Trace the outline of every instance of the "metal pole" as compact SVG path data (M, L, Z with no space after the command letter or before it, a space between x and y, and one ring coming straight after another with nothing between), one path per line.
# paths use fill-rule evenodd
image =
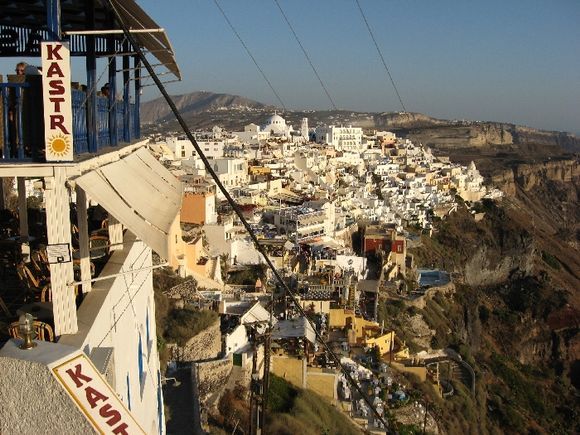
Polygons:
M426 435L427 414L428 412L428 403L425 399L424 401L424 405L425 407L424 414L423 431L423 435Z
M89 282L95 282L109 279L129 274L136 273L143 271L156 269L158 268L165 267L169 265L169 263L163 263L163 264L136 269L131 270L113 274L109 275L96 277L89 280L78 281L74 281L68 284L69 287L74 287L74 286Z
M96 35L117 34L121 34L125 33L123 29L110 29L108 30L90 30L76 31L72 31L62 32L66 35ZM166 30L163 28L159 28L155 29L128 29L129 33L135 34L136 33L160 33Z

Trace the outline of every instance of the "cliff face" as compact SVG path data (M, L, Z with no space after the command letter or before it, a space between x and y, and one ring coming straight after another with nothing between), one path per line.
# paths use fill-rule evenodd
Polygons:
M580 177L580 168L578 160L573 160L552 161L539 164L526 164L518 165L514 171L514 179L525 191L529 191L539 184L548 180L558 182L568 183L572 182Z
M407 113L409 114L385 114L377 115L375 119L376 127L389 129L417 143L450 152L456 150L473 148L483 150L505 152L519 152L524 159L528 153L548 156L565 152L580 152L580 138L566 132L546 131L505 123L489 122L455 121L438 120L421 114Z
M374 120L376 128L387 129L409 129L423 127L427 128L439 125L445 125L449 123L449 121L441 120L419 113L405 112L383 112L385 113L376 114Z
M493 185L499 188L507 195L512 197L516 195L516 186L527 192L547 181L562 183L577 183L580 179L580 163L578 158L575 159L557 160L534 164L520 164L510 169L504 169L496 171L491 177L491 181Z
M533 269L535 249L533 243L529 240L521 240L511 247L510 252L498 252L485 246L480 247L466 263L463 270L466 283L471 286L485 286L499 284L509 279L511 274L515 271L519 273L527 274L531 273Z
M414 128L409 130L406 136L415 143L421 143L425 145L445 150L461 148L480 148L499 145L508 146L514 144L514 139L510 131L500 124L489 124L485 123L468 126L445 125L420 129Z

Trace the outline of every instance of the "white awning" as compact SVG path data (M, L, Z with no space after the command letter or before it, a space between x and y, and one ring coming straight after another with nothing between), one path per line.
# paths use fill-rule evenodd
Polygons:
M120 160L91 171L77 178L76 183L113 216L124 225L162 257L168 260L169 254L169 242L168 238L172 226L181 207L182 191L181 183L166 169L144 148L140 148L135 152Z
M181 81L181 75L175 59L173 49L169 40L164 31L162 32L140 33L133 36L141 45L147 49ZM133 0L113 0L113 4L121 16L124 24L132 30L153 29L159 28L159 25Z

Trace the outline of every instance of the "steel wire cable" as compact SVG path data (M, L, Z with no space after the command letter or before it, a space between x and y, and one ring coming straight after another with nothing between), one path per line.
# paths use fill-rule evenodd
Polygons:
M273 0L277 6L281 13L285 21L289 27L294 37L307 60L310 66L328 98L329 99L334 110L338 110L337 106L320 76L305 48L298 37L298 36L288 18L281 6L278 0Z
M385 70L397 96L402 108L404 112L408 112L407 111L400 94L382 53L371 28L364 12L358 0L355 1L360 12L367 29L376 49Z
M213 0L216 6L219 10L234 34L240 42L243 47L266 82L270 88L280 104L285 111L287 110L285 105L277 91L275 89L263 70L260 66L247 45L241 37L239 33L233 25L226 13L217 0Z
M338 356L330 347L321 335L313 321L308 318L304 310L299 304L296 296L283 279L269 258L264 248L260 243L248 222L244 217L241 209L224 186L213 169L208 159L203 152L172 99L143 53L140 47L135 41L123 19L115 7L113 0L107 0L110 8L115 14L116 18L137 54L162 94L184 132L196 150L206 169L234 211L249 235L255 247L263 257L268 267L272 272L280 286L284 289L286 294L290 296L295 308L306 320L313 330L317 340L321 343L325 350L332 358L350 384L360 395L379 421L388 429L388 424L384 418L377 410L368 396L356 382L347 368L343 365Z

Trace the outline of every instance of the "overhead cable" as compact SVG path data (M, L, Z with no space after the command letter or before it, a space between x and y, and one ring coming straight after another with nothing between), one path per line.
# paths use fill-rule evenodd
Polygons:
M246 230L255 247L262 256L268 267L272 272L278 283L285 291L292 301L296 310L305 318L313 330L317 339L339 368L351 386L357 391L374 414L377 420L388 428L388 423L378 411L366 393L356 381L337 355L321 335L313 321L309 319L304 310L299 303L295 294L289 287L273 264L251 227L245 218L239 206L222 183L213 168L170 96L133 37L130 33L128 27L115 7L113 0L107 0L118 21L151 77L155 82L181 127L201 159L207 172L220 190Z
M249 48L233 25L225 12L217 0L213 0L216 6L219 10L234 34L240 42L243 47L266 82L274 94L284 110L286 110L286 107L280 96L273 86L263 70L260 66L255 58L249 49Z
M281 6L278 0L274 0L283 17L290 29L294 37L302 51L315 75L322 87L326 95L330 101L332 106L334 110L338 110L336 105L327 88L321 78L311 59L303 45L297 35L293 27L284 11Z
M397 96L402 108L404 112L408 112L407 111L397 87L390 71L374 35L363 10L358 0L355 1L372 40L382 63L385 70Z

